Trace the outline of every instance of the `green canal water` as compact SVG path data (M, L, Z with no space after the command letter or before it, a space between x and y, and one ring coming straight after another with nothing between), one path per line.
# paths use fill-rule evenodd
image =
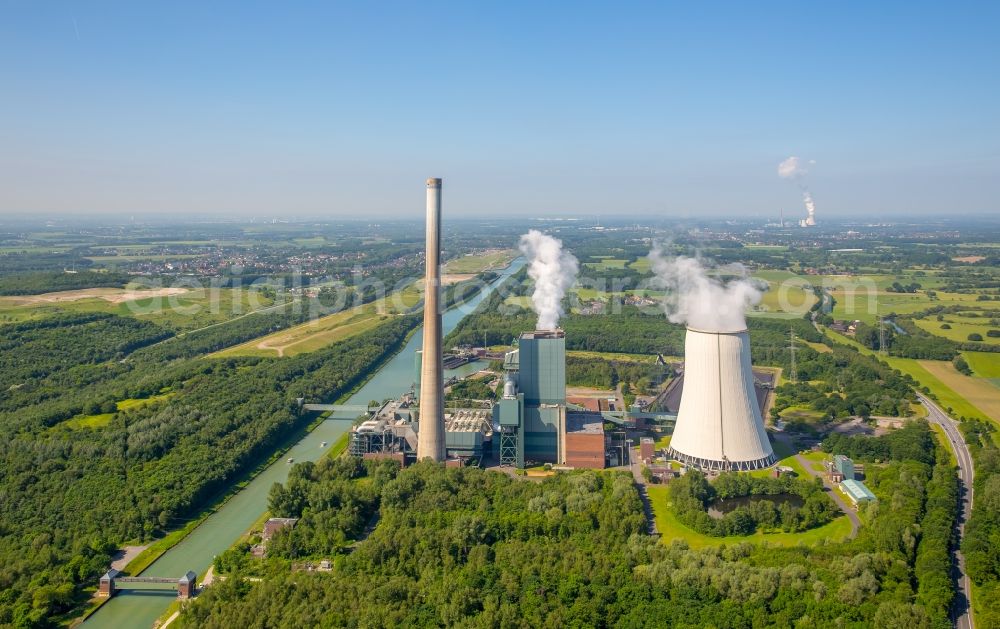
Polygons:
M332 444L351 427L353 417L334 417L324 421L290 449L287 454L259 474L181 542L167 552L143 572L142 576L180 577L190 569L203 576L216 555L230 547L267 509L267 495L273 483L286 481L290 466L285 460L291 456L296 462L317 460L326 452L321 443ZM177 596L173 591L124 590L107 602L81 626L85 629L148 629ZM404 348L378 371L345 404L356 405L400 395L409 389L414 379L415 353L422 347L422 334L419 328ZM474 298L443 314L443 332L447 334L501 283L523 266L525 260L519 259L502 271L496 281ZM481 364L472 363L453 370L446 370L445 377L466 375L481 368Z

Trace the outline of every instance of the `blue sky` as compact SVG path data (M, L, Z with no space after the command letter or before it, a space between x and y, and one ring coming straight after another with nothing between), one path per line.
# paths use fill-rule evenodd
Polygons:
M821 216L981 213L997 212L1000 193L1000 44L995 32L997 3L887 2L494 3L54 2L0 0L0 213L187 213L252 216L405 216L421 212L424 177L445 177L445 211L454 215L564 215L757 216L802 213L798 188L775 174L778 162L791 155L817 161L806 178Z

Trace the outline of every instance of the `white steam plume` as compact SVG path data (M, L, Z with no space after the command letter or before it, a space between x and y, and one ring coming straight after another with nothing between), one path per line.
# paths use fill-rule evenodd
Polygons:
M803 179L808 172L808 169L797 156L791 156L779 163L777 170L779 177L796 181L802 191L803 200L808 213L807 218L799 224L806 226L811 226L815 225L815 204L808 188ZM809 160L807 165L814 165L816 160Z
M815 211L815 204L811 196L810 191L806 190L803 195L804 202L808 212L811 217Z
M737 271L742 277L726 282L708 275L708 271L698 259L684 256L666 257L658 244L649 255L654 276L654 284L667 291L663 301L664 309L670 321L701 330L717 332L734 332L746 329L745 312L748 307L758 304L762 297L762 292L755 282L749 278L741 264L726 268Z
M531 230L526 234L522 235L519 244L520 251L527 257L529 263L528 274L534 281L534 291L531 297L533 308L538 316L536 329L549 330L557 328L559 320L563 313L562 301L566 291L575 282L578 270L578 260L571 254L563 250L561 241L536 230Z

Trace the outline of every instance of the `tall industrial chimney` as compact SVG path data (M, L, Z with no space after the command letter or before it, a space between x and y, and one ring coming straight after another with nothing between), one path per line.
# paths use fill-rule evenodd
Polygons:
M426 276L424 298L424 315L417 456L418 460L429 458L435 461L443 461L445 457L445 432L443 403L442 318L440 307L440 230L442 181L438 178L431 178L426 181Z
M776 462L756 399L751 362L749 338L747 330L728 332L698 330L690 327L686 330L684 379L680 406L668 453L671 458L696 467L711 470L753 470L769 467Z

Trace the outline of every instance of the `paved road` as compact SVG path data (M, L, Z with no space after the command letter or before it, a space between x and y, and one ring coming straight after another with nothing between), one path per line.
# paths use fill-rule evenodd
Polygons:
M827 480L823 475L813 470L811 466L811 462L800 455L796 453L795 458L805 469L810 475L820 478L823 482L825 490L841 510L848 517L851 524L851 532L849 537L852 539L856 536L860 528L861 523L856 511L842 499L837 491Z
M823 482L825 490L830 497L841 510L848 517L851 524L851 530L850 537L852 540L856 536L861 525L861 523L856 511L852 508L842 499L833 486L829 484L827 480L822 474L815 471L811 468L812 463L800 455L795 453L795 460L805 469L807 473L814 477L820 478ZM797 450L796 446L786 433L780 432L774 433L776 439L780 440L788 446Z
M651 535L659 535L650 499L647 491L645 478L641 474L641 465L638 448L630 449L630 466L639 495L642 502L647 521L648 528L647 532Z
M951 445L957 461L961 509L956 520L956 526L960 540L964 539L965 524L971 515L973 500L973 491L974 469L972 459L964 439L957 426L957 422L952 419L934 402L918 392L918 397L928 411L928 421L942 427ZM958 585L958 591L952 612L954 626L960 629L974 629L974 623L971 611L971 583L965 568L965 560L959 546L955 547L954 554L955 578Z

